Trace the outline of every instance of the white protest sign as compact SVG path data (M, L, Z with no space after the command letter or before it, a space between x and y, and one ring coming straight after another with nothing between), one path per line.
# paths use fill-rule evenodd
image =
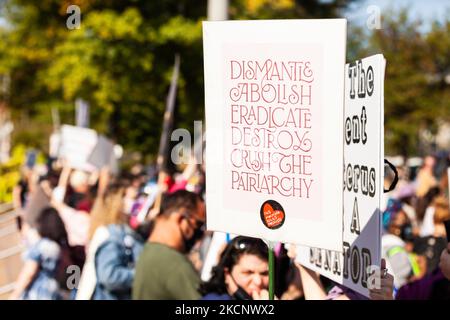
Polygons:
M346 65L345 82L345 123L344 138L345 142L344 153L344 225L344 231L341 252L298 246L297 251L297 261L331 279L368 297L368 287L375 284L369 278L370 274L367 268L372 265L380 267L381 257L381 215L380 210L383 194L384 156L384 83L385 61L382 55L375 55Z
M342 195L339 191L342 185L343 147L342 133L343 129L344 76L346 37L346 19L326 19L322 20L276 20L203 22L206 118L207 224L208 229L261 238L272 241L293 242L335 250L342 250Z
M51 134L49 140L49 153L50 157L57 158L60 153L59 148L60 150L61 140L61 136L59 132L55 132Z
M122 147L120 145L116 144L113 148L110 156L109 167L111 173L115 176L117 176L119 173L120 168L119 167L119 160L122 156L122 154L119 154L118 150L122 150L123 153L123 151Z
M75 112L76 126L81 127L87 128L89 127L90 117L90 111L89 113L90 108L88 102L80 98L77 98L75 102Z
M9 160L11 144L11 133L13 132L14 126L12 122L8 121L5 123L1 124L0 129L0 163L3 163Z
M114 152L115 145L108 139L105 136L97 134L95 130L74 126L66 125L61 126L61 134L53 134L50 141L56 143L55 141L59 141L60 144L58 150L59 157L68 160L69 164L72 168L91 172L104 167L105 166L109 166L113 173L117 173L118 169L117 158ZM56 149L54 146L52 149Z
M88 157L87 162L93 165L98 168L102 168L112 163L112 159L115 159L114 150L114 144L110 140L100 134L97 139L97 143Z
M95 130L67 125L63 125L61 128L61 132L59 153L59 157L66 159L72 168L91 172L97 168L93 165L88 163L87 161L97 143L98 138Z

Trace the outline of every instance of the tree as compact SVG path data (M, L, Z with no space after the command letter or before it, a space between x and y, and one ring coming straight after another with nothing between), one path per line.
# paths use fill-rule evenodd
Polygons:
M80 96L91 104L91 123L96 130L106 133L130 150L137 150L147 154L156 154L165 104L175 52L179 52L181 56L181 66L177 102L177 126L193 130L193 121L203 119L204 102L202 37L201 22L206 19L206 1L171 0L157 1L131 0L116 1L110 0L9 0L6 5L5 15L10 25L0 30L0 71L11 75L11 86L9 104L16 118L26 113L34 123L39 122L39 126L22 125L22 131L35 130L27 136L38 137L41 144L51 130L51 107L57 107L60 111L62 122L73 123L74 100ZM317 0L300 1L287 0L230 0L230 19L334 17L352 0L321 1ZM81 28L72 30L66 28L67 8L72 3L81 8Z
M363 36L369 39L368 43L355 50L360 58L373 54L382 53L387 61L385 80L385 114L385 153L390 154L400 154L406 156L417 154L423 154L434 150L425 147L423 132L435 133L441 121L450 120L449 84L445 82L445 76L450 74L450 20L443 24L434 23L432 30L427 33L420 32L421 20L411 20L406 9L397 13L393 12L386 14L381 28ZM364 42L360 41L359 45Z

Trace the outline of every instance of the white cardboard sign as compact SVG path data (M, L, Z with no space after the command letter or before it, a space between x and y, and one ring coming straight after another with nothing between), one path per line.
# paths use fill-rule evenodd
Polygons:
M67 160L72 168L91 172L108 165L115 167L117 160L114 154L114 145L110 140L103 136L98 134L95 130L75 126L63 125L61 128L61 134L57 136L58 142L60 143L58 151L58 156Z
M105 166L112 164L112 159L115 159L114 152L114 144L110 140L100 134L97 139L97 142L89 156L87 160L89 163L100 169Z
M59 153L59 157L66 159L72 168L81 170L90 171L90 172L96 170L95 166L87 162L88 158L92 152L97 143L97 139L98 139L96 131L91 129L68 125L63 125L61 128L61 136Z
M369 275L367 268L371 265L380 266L381 260L381 215L380 211L383 194L384 154L384 84L385 60L382 55L375 55L346 65L345 80L345 113L344 136L345 143L344 152L344 209L343 240L341 252L299 246L297 250L297 261L331 279L368 297L367 282Z
M344 76L346 37L346 19L326 19L322 20L272 20L203 22L206 119L207 223L208 229L261 238L272 241L292 242L335 250L342 250L342 195L339 191L342 185L343 147L342 133L343 129Z

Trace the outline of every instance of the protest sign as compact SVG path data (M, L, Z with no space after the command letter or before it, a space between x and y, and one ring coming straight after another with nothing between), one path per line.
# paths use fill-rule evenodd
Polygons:
M341 192L343 157L343 106L346 33L346 19L326 19L320 20L215 21L203 23L206 119L207 223L207 229L261 238L271 241L293 242L335 250L342 250L342 209L343 201Z
M57 158L60 153L61 140L61 136L59 132L56 131L50 135L49 142L49 153L50 157L55 158Z
M319 272L323 275L368 297L369 278L371 273L367 268L372 265L380 266L381 258L381 215L380 210L383 194L384 159L384 82L385 60L382 55L375 55L346 65L345 80L345 88L344 173L343 177L344 207L344 231L341 252L298 246L297 251L297 261L309 268Z
M118 170L117 158L114 151L114 144L104 136L91 129L67 125L61 126L61 133L55 133L50 137L51 153L57 153L59 158L66 159L72 168L90 172L109 166L112 172L116 174Z
M61 128L61 137L59 153L59 157L65 159L72 168L91 172L97 168L93 165L88 163L87 161L97 143L98 138L95 130L67 125L63 125Z
M106 166L110 166L112 163L112 159L115 159L114 152L114 146L112 142L102 135L98 135L97 142L87 160L87 162L91 164L100 169Z
M81 127L87 128L89 127L90 117L90 111L89 113L90 108L88 102L80 98L77 98L75 102L75 107L76 105L75 112L76 126Z
M11 142L11 134L13 131L14 127L12 122L8 121L1 123L0 130L0 163L4 163L8 161L10 156Z

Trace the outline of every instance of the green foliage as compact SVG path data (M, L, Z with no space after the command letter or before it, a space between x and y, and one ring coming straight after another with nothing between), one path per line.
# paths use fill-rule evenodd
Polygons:
M155 154L158 148L166 97L168 92L175 54L180 53L181 65L177 103L176 127L193 128L193 121L203 119L204 100L202 36L201 21L206 19L207 1L170 0L158 1L134 0L8 0L4 14L8 20L9 26L0 31L0 73L8 73L11 77L11 88L8 102L17 121L25 115L31 119L34 128L30 128L29 122L17 127L21 132L15 134L15 141L45 146L51 127L51 107L58 107L62 123L73 123L74 101L78 96L89 102L91 107L91 125L98 131L107 134L130 151L139 151L145 154ZM352 0L319 1L279 0L232 0L229 9L231 19L270 19L324 17L336 17ZM81 28L73 30L66 29L66 7L71 4L79 5L81 10Z
M14 188L18 183L21 177L21 169L24 164L26 160L26 152L30 147L23 144L18 144L13 148L10 160L0 166L0 203L8 203L12 201L12 193ZM40 152L38 152L36 160L36 164L39 165L45 164L46 159L44 155Z
M443 24L435 23L432 29L426 34L419 32L420 21L410 19L405 9L398 13L392 12L386 15L381 28L366 36L369 40L366 46L358 48L359 58L377 53L382 53L387 61L385 81L385 150L386 154L398 154L407 155L422 154L433 151L423 145L419 134L421 130L426 130L432 133L436 132L440 121L450 121L450 85L444 81L446 75L450 75L450 18ZM359 30L359 35L365 33Z
M231 1L230 10L230 19L291 19L314 18L334 18L338 17L341 10L347 7L350 3L356 0L342 0L326 1L310 0L306 1L302 0L237 0Z
M14 187L16 186L20 179L20 168L25 160L26 152L26 147L23 145L17 145L14 149L11 156L10 160L6 163L0 166L0 203L8 203L12 201L12 192Z

